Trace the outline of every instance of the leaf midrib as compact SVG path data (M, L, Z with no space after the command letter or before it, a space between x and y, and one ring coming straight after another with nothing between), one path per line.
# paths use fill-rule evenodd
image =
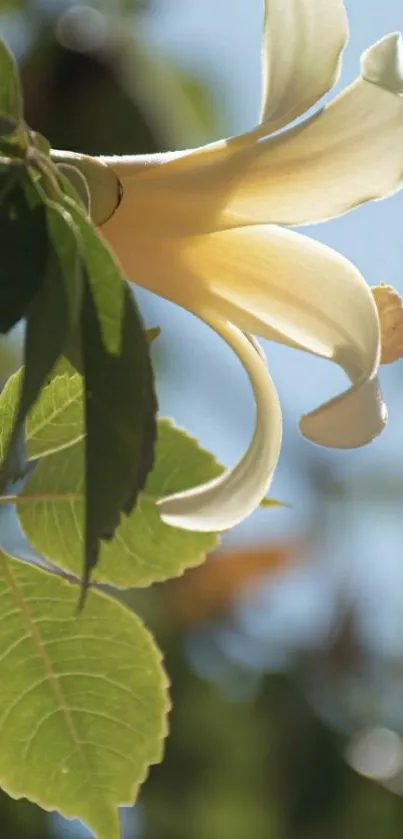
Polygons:
M42 642L41 636L34 621L31 616L17 582L4 554L0 553L0 562L2 566L4 575L15 600L18 609L27 628L38 656L42 662L46 676L58 706L62 712L70 735L76 749L77 753L80 757L86 774L90 782L92 777L87 757L82 748L80 738L56 674L53 667L51 660L47 654Z
M5 504L18 503L19 506L22 503L49 503L56 504L63 503L80 502L84 503L85 495L83 492L68 492L64 493L59 493L55 494L49 493L22 494L16 495L6 495L0 496L0 505ZM148 500L155 503L164 496L160 494L154 494L146 492L142 492L140 497L144 500Z
M78 390L73 397L68 397L65 403L64 402L62 407L55 408L52 413L47 413L44 419L35 426L34 430L30 429L27 438L27 442L34 442L38 434L45 428L53 422L56 417L58 417L71 407L77 401L82 398L82 390ZM68 445L72 445L79 441L75 437L74 440L68 443ZM81 436L84 436L84 431L83 429ZM69 380L70 382L73 377L70 377Z

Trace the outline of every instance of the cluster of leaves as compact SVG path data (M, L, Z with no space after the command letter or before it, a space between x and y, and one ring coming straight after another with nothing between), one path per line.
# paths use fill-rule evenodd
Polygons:
M3 788L15 797L23 796L69 817L80 817L100 839L119 839L118 805L132 803L150 764L160 760L168 710L167 681L156 645L137 616L98 588L100 583L120 589L141 586L181 574L188 567L197 565L216 544L215 534L195 534L170 528L159 519L157 498L213 478L222 468L190 438L167 421L157 419L152 369L149 355L150 335L146 334L134 300L114 258L95 229L71 182L51 158L48 143L25 125L15 63L4 46L0 47L0 246L2 258L0 332L4 335L25 319L24 367L9 380L0 397L0 545L3 541L1 524L16 516L38 560L34 565L20 560L17 547L0 550L0 777ZM85 593L94 575L85 609L77 613L80 577ZM85 200L87 183L74 180Z

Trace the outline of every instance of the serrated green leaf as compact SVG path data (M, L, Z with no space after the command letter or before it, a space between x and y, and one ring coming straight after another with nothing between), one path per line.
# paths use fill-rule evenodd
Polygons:
M113 541L102 544L99 564L94 574L94 579L117 587L146 586L153 582L180 575L187 568L200 564L207 553L216 547L219 538L214 533L194 533L170 527L161 521L156 502L161 496L195 486L220 474L222 468L209 453L200 448L195 440L166 420L159 420L155 466L139 499L137 507L127 518L123 518ZM17 500L17 509L23 529L32 545L59 567L78 575L80 571L83 539L83 506L84 500L83 467L84 451L81 443L45 458L39 463Z
M14 480L21 475L21 445L24 425L26 417L46 382L52 369L63 351L67 337L77 317L77 311L80 300L81 280L79 256L75 231L68 216L56 206L45 204L45 212L47 236L44 273L41 285L29 304L26 312L25 359L18 405L5 456L0 469L0 493L4 492L4 488L10 480Z
M63 356L55 369L55 374L41 393L28 416L26 427L27 455L29 459L36 459L72 445L84 436L85 430L84 426L82 378ZM4 456L6 444L14 422L21 385L22 369L9 378L0 395L0 459ZM146 338L151 343L160 335L160 327L154 327L146 330Z
M41 397L34 406L29 415L26 426L26 435L28 447L29 458L37 458L58 451L75 443L84 436L84 423L82 393L82 380L78 373L73 376L64 375L53 378L42 392Z
M168 710L167 682L155 644L137 616L112 599L98 593L90 593L85 613L75 618L76 590L64 580L0 554L0 738L0 775L4 789L15 798L25 797L48 809L55 809L70 818L77 817L86 823L99 839L119 839L118 805L132 803L150 765L160 760Z
M28 416L26 424L26 431L27 453L28 459L35 459L72 445L84 436L84 423L82 393L82 380L79 374L70 375L66 373L59 376L55 376L43 390ZM1 395L0 402L0 457L4 456L4 448L14 421L20 388L22 375L20 371L9 379Z
M0 40L0 113L1 115L14 121L18 124L22 117L22 105L19 79L15 60L3 41Z
M29 416L26 431L30 458L36 458L64 448L71 445L82 438L84 434L84 422L82 396L82 383L80 375L71 376L65 375L54 378L42 392L41 398L34 407Z

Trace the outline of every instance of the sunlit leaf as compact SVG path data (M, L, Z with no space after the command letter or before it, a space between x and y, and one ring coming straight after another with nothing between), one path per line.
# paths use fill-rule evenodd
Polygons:
M150 764L160 761L168 707L166 678L161 666L159 652L138 617L115 601L98 593L91 593L84 613L75 618L77 592L69 583L26 564L0 554L0 682L0 774L2 785L9 794L17 798L24 796L47 809L55 809L68 817L78 817L88 825L99 839L120 839L117 805L132 803Z
M55 373L41 393L28 416L26 427L26 435L28 447L28 458L35 459L71 445L84 436L85 430L84 426L82 378L63 356L56 366ZM5 446L13 425L21 386L22 369L9 378L0 395L0 458L4 456ZM146 338L151 343L160 335L160 327L154 327L146 330Z
M156 502L161 496L199 484L220 474L222 468L209 453L199 447L196 441L163 419L158 425L159 430L155 466L139 499L137 507L127 518L123 518L112 542L102 544L99 563L93 578L123 588L131 586L148 586L151 582L179 575L187 568L199 564L207 553L216 547L218 540L217 534L194 533L170 527L161 521ZM60 567L75 574L80 574L83 538L84 496L83 467L84 456L83 443L74 446L45 458L39 463L18 499L17 508L22 525L29 540L38 551Z
M82 380L78 373L72 376L65 375L54 377L42 392L41 397L34 406L29 415L26 427L26 433L29 456L35 458L54 452L72 444L84 436L84 423L82 393Z
M84 433L84 424L82 394L82 380L78 373L73 375L64 374L53 378L43 390L29 415L26 425L27 454L29 458L37 458L71 445L82 437ZM0 397L0 455L4 455L4 448L14 421L22 377L22 373L18 372L9 379Z
M42 391L28 416L26 430L28 449L28 458L35 459L74 444L84 435L83 395L82 390L82 377L74 371L67 359L63 358L56 368L57 375L53 376L48 384ZM22 370L9 378L0 396L0 458L4 455L5 445L13 425L21 384ZM152 342L160 335L159 326L146 330L147 341Z

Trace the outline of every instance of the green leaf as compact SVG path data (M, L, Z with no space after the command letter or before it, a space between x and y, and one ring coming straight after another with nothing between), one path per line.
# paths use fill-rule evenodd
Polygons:
M161 333L161 328L158 326L157 326L146 329L145 333L146 335L147 341L151 344L159 337Z
M82 380L79 374L70 375L64 374L59 376L55 376L44 389L29 414L26 424L26 438L28 453L28 459L35 459L49 454L73 444L84 436L84 425L82 391ZM14 421L21 383L22 373L20 371L9 379L4 388L0 400L0 456L4 456L4 448Z
M46 809L55 809L70 818L77 817L84 821L99 839L119 839L118 804L132 804L150 765L160 760L168 710L167 681L160 662L160 653L138 617L117 602L99 593L90 593L85 613L75 618L76 589L64 580L0 554L0 738L0 774L4 789L15 798L26 797Z
M15 61L11 53L0 38L0 114L4 117L8 118L18 124L22 118L22 103L19 79Z
M40 197L23 167L0 167L0 247L2 270L2 292L0 312L0 332L6 333L24 316L31 301L42 285L49 253L46 210Z
M29 457L36 458L46 455L71 445L81 439L84 435L84 422L82 392L82 380L78 373L73 376L64 375L53 378L43 391L40 398L34 406L28 417L26 429Z
M45 206L47 233L47 247L42 284L31 301L26 312L25 362L18 405L4 460L0 469L0 494L8 482L20 476L22 470L20 452L24 421L29 411L49 377L51 371L63 351L67 337L77 316L77 309L80 299L80 291L81 279L76 236L68 216L51 204Z
M63 184L66 186L66 194L70 195L76 203L81 202L87 214L91 215L91 200L90 191L85 177L77 168L71 165L63 163L64 164L59 164L57 168L60 174L64 176Z
M278 508L289 507L290 505L285 502L269 497L265 497L260 503L260 508Z
M85 431L84 424L82 378L65 358L62 358L55 368L55 374L41 393L28 416L26 427L26 436L28 447L28 459L36 459L72 445L84 436ZM0 395L0 460L4 455L6 443L11 432L14 420L21 386L22 369L9 378ZM160 327L154 327L146 330L147 340L151 343L160 335Z
M117 263L111 252L79 208L69 201L67 205L80 233L84 277L80 332L77 337L78 355L85 382L85 490L86 494L85 515L83 598L89 582L92 569L97 565L101 539L111 539L119 522L122 511L129 515L153 465L157 406L148 343L140 316L127 282L122 279Z
M200 448L195 440L166 420L160 420L158 424L158 437L155 466L139 499L138 505L128 518L123 518L113 541L102 544L99 564L94 574L95 580L123 588L134 586L146 586L153 582L180 575L185 569L200 564L207 553L216 547L219 538L214 533L194 533L170 527L162 522L158 511L157 500L162 496L195 486L220 474L223 467L216 462L212 455ZM83 537L84 499L83 466L84 453L82 442L66 450L46 457L38 465L17 499L17 509L23 529L32 545L59 567L78 575L80 571Z
M56 367L53 375L62 375L66 373L70 376L75 375L76 369L66 357L62 357ZM151 327L145 330L145 335L147 340L149 344L153 344L161 334L161 329L158 325L154 327Z

